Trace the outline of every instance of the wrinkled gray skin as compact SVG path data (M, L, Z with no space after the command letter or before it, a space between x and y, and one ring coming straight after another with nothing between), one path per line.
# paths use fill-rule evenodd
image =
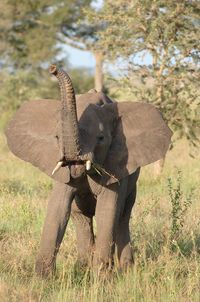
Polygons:
M54 179L53 190L48 204L47 213L43 229L39 252L36 263L36 270L39 275L46 276L55 269L56 256L63 238L70 214L76 227L78 259L81 263L86 264L92 261L95 267L111 268L113 264L113 255L116 246L120 267L126 267L132 263L133 259L130 242L129 222L132 208L136 198L136 184L139 174L139 168L163 157L167 150L170 142L171 132L163 120L161 115L153 106L143 103L114 103L105 95L94 90L75 98L71 81L67 75L53 66L51 72L57 76L61 90L61 101L49 100L30 101L22 105L9 124L6 130L8 144L13 153L24 160L30 162ZM95 240L93 229L93 216L96 215L97 235ZM62 161L62 167L52 176L52 172L58 161ZM86 170L86 160L91 160L92 166L90 170ZM96 168L101 170L101 175L97 173Z

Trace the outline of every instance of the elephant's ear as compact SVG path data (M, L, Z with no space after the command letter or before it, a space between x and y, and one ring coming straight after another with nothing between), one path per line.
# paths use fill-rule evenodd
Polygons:
M11 121L9 123L5 131L9 148L17 156L23 160L29 162L56 180L66 183L69 181L69 173L68 168L62 168L52 176L51 174L59 159L60 154L56 134L57 136L57 123L59 116L59 102L54 100L35 100L24 103L21 107L15 114Z
M105 169L119 180L135 171L139 167L141 167L163 158L168 149L172 133L164 121L159 111L153 106L147 103L136 102L138 103L125 102L121 103L117 103L106 105L103 108L108 112L114 111L114 115L118 120L117 126L114 131L114 135L110 149L104 165ZM111 177L106 184L109 184L116 181L115 179Z

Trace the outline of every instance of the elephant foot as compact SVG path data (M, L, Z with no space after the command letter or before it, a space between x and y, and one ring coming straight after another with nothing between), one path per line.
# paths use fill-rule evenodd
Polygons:
M55 260L49 260L40 257L40 258L37 259L35 266L35 271L38 276L45 279L46 278L51 276L55 273L56 267L56 265Z
M98 276L102 276L111 275L109 274L113 271L114 263L114 259L112 258L105 259L98 257L94 257L93 262L93 267L95 272L96 272Z
M127 271L133 266L134 262L133 257L131 258L126 258L120 259L120 269L121 271L125 271L125 272Z
M121 271L126 271L133 266L134 263L133 250L131 246L130 242L124 246L119 247L118 254L119 266Z
M79 270L81 271L85 271L89 268L87 267L90 267L88 259L86 259L78 258L74 266L74 268Z

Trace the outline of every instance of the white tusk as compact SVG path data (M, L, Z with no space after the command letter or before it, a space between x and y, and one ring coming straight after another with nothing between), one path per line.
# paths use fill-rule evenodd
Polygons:
M63 161L59 161L56 166L52 172L52 176L60 169L63 163Z
M87 160L86 163L86 169L88 172L91 168L91 164L92 164L90 160Z

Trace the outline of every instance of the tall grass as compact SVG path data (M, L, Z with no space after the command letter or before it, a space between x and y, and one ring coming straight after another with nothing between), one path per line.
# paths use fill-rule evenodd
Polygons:
M200 163L199 158L193 159L187 156L188 151L186 143L182 142L168 154L164 171L162 175L155 180L152 176L152 166L143 168L139 182L137 202L133 211L131 222L132 242L134 253L135 263L132 269L125 273L120 272L117 267L106 279L96 277L91 270L87 269L83 271L76 264L76 245L74 227L70 222L58 258L57 271L55 277L43 281L34 274L34 263L38 248L43 220L45 215L46 201L51 188L51 181L42 173L14 157L7 149L4 136L0 135L0 218L0 246L1 250L0 259L0 301L93 301L150 301L176 301L187 302L200 301L200 205L199 201L200 191Z

